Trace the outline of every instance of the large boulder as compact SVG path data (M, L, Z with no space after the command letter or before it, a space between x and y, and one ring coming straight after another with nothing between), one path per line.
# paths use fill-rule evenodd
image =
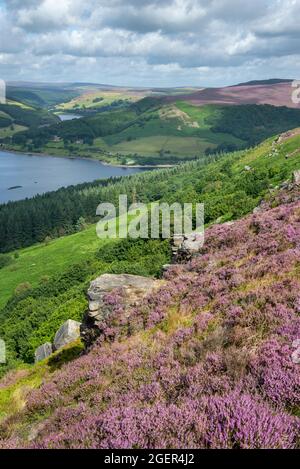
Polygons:
M35 352L35 361L36 363L45 359L51 355L53 351L52 344L49 342L47 342L37 348Z
M70 319L64 323L56 333L55 336L53 345L55 350L59 350L60 349L66 345L76 340L80 337L80 329L81 323Z
M119 292L122 299L122 306L126 308L132 307L141 299L148 294L154 289L160 287L161 281L141 276L126 274L104 274L91 282L90 286L87 293L89 301L89 308L85 315L81 329L81 335L86 345L90 345L95 340L98 335L99 326L109 315L112 311L114 306L111 302L107 300L107 296L114 292Z
M198 254L203 246L204 239L204 235L201 233L193 232L193 233L181 235L174 235L172 243L173 259L173 263L184 263L190 260L194 256Z

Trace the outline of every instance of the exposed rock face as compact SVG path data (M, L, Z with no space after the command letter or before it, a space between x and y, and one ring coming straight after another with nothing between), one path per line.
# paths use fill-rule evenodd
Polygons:
M187 235L175 235L173 239L173 244L172 248L173 254L173 263L179 263L186 262L189 260L200 251L203 245L204 240L204 236L199 233L192 233Z
M43 360L51 355L53 351L52 344L49 342L47 342L37 348L35 352L35 361L36 363Z
M141 299L153 290L161 285L161 281L145 277L126 274L114 275L116 274L104 274L91 282L88 292L89 308L84 318L81 328L81 337L88 346L96 339L99 334L99 325L112 312L113 306L106 299L107 295L117 291L121 293L122 297L122 306L129 307L133 306Z
M293 176L294 183L298 186L300 185L300 170L296 170L298 171L294 171Z
M68 319L64 324L63 324L57 332L55 336L53 345L55 350L59 350L60 349L66 345L76 340L80 337L80 329L81 323L73 320Z

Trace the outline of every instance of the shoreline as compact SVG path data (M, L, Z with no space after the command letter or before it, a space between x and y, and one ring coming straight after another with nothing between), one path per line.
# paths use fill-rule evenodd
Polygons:
M76 159L93 161L98 162L106 166L110 166L127 169L133 168L148 169L163 169L172 168L176 166L176 164L146 165L130 165L114 164L113 162L109 162L102 160L90 157L79 156L63 155L56 155L47 153L35 152L31 152L18 150L8 149L0 147L0 151L10 153L21 154L28 156L50 157L57 158L64 158L74 160Z

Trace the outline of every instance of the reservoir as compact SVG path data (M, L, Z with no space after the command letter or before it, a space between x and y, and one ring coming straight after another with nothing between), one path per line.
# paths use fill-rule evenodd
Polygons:
M2 151L0 151L0 204L10 201L14 201L32 197L36 195L55 190L61 187L66 186L112 177L124 176L143 171L145 170L141 168L121 168L102 164L98 161L88 160L76 158L72 159L52 156L30 156L25 154Z

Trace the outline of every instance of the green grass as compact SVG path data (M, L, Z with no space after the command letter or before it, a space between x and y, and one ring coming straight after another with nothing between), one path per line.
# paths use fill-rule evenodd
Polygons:
M11 118L10 115L1 110L0 111L0 117L2 117L10 119Z
M96 232L96 224L91 224L84 231L52 240L48 243L42 243L20 250L10 254L13 258L13 262L0 270L0 309L3 307L14 292L17 286L23 283L28 282L34 287L40 283L43 278L48 276L57 275L65 271L72 265L77 264L86 260L93 256L101 247L116 241L113 239L99 239ZM117 227L124 224L121 217L116 220ZM132 215L128 215L128 222L135 217ZM18 253L18 257L14 258L16 253Z
M72 265L86 259L95 252L107 241L99 239L96 234L95 225L91 225L84 231L78 233L53 240L48 245L42 244L23 249L18 251L19 258L15 259L12 264L0 270L0 308L3 307L16 288L20 283L29 282L32 286L36 286L40 281L43 276L50 276L62 272Z
M55 131L67 144L53 142L53 136L41 137L41 141L33 142L29 139L23 147L24 150L60 156L88 157L114 164L176 164L181 161L203 156L211 151L220 152L227 152L253 145L266 138L283 130L291 123L291 127L300 123L300 114L291 114L289 110L260 106L221 106L215 105L195 106L181 100L167 104L161 100L149 96L130 106L93 114L80 120L64 122ZM91 89L84 92L78 97L62 105L61 110L74 110L74 106L83 107L97 107L112 103L117 98L135 100L136 96L128 90L106 91ZM7 144L7 148L20 150L17 139L11 145ZM90 141L90 144L77 144L77 140ZM96 100L103 97L102 101Z
M64 364L78 356L84 347L79 340L68 345L59 351L54 353L48 358L34 365L29 366L24 364L15 369L12 375L2 381L0 391L0 422L7 418L16 414L22 410L26 404L26 399L28 392L40 386L45 378L49 378L50 375Z
M23 109L33 110L33 107L30 106L26 104L19 101L15 101L15 100L8 99L6 102L6 104L20 107Z
M274 174L273 179L273 185L281 183L283 175L286 175L286 179L290 178L293 171L300 169L300 151L293 156L286 158L288 154L300 149L300 135L298 135L277 146L279 152L277 156L275 155L271 156L272 152L271 146L273 139L269 139L251 151L245 152L243 157L233 166L236 171L243 171L244 167L247 165L256 170L265 171L270 171Z
M212 126L206 122L209 117L210 118L218 119L220 117L221 113L218 107L213 105L197 106L192 105L188 103L179 100L176 104L177 108L188 115L190 118L198 123L201 129L208 129Z
M158 154L161 152L169 152L175 155L179 155L183 157L186 156L198 155L204 152L206 148L214 148L215 145L196 137L182 137L157 135L155 136L140 138L129 142L127 141L122 142L111 147L111 151L124 154L137 153L140 155L151 156L154 154Z

